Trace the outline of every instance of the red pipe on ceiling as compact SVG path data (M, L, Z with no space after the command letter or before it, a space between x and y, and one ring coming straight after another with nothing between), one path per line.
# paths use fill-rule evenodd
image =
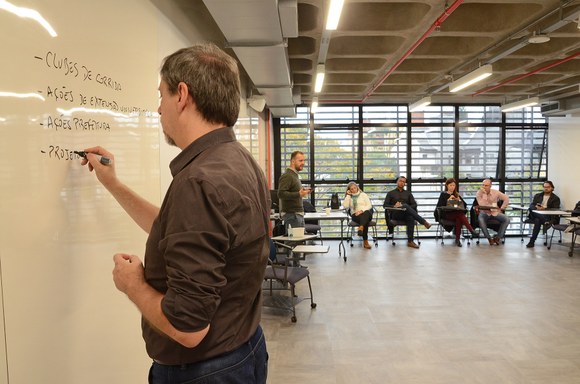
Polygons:
M535 70L513 78L503 82L494 86L489 87L472 94L472 97L474 97L482 94L496 89L502 86L515 82L532 75L546 70L556 66L580 56L580 52L577 53L560 60Z
M361 100L322 100L325 102L358 103L362 103L368 99L374 92L397 68L431 33L441 26L441 25L461 4L465 0L456 0L453 4L444 11L429 28L403 55L380 79L367 93Z

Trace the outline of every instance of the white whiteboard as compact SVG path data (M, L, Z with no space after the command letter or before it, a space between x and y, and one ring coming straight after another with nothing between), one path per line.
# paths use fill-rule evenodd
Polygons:
M34 9L48 21L59 35L54 38L37 22L0 9L0 93L0 168L0 258L5 340L0 341L0 383L20 384L53 383L145 383L149 365L140 332L139 313L123 294L115 290L111 275L113 254L117 251L143 255L146 234L135 225L106 191L70 151L100 144L115 153L118 175L127 184L151 201L159 203L159 127L156 112L159 61L157 47L157 11L149 2L136 0L65 1L61 0L41 1L10 0L12 5ZM20 98L12 94L32 94L36 96Z

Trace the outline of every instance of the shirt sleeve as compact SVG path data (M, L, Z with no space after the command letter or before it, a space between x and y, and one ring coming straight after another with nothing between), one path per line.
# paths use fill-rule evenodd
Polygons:
M408 204L415 210L417 210L417 206L418 206L416 201L412 193L409 193L409 200Z
M235 235L226 218L229 214L227 205L222 204L219 192L211 184L188 179L173 189L172 203L167 206L165 232L161 239L159 246L163 254L166 265L167 281L167 290L161 304L163 312L172 325L180 331L191 332L205 328L211 321L220 303L220 294L227 281L224 275L225 255ZM184 214L184 207L193 207L188 212L194 211L196 215Z
M391 192L388 192L385 198L383 205L383 207L387 207L392 206L394 205L392 201Z
M548 202L548 208L555 209L556 209L560 208L561 202L560 203L560 199L557 195L553 194L552 195L550 199L551 201Z
M502 199L502 204L501 209L504 210L508 207L509 203L509 196L503 193L498 191L501 201Z
M343 201L342 206L347 210L352 208L351 205L352 199L350 195L347 195Z

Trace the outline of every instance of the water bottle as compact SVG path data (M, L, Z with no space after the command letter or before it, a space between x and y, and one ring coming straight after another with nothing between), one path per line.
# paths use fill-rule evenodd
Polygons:
M292 227L290 223L288 226L288 237L293 237Z

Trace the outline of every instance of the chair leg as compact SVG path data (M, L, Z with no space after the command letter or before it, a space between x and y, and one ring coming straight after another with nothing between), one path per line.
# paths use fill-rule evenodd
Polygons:
M317 304L314 301L313 297L313 293L311 283L309 276L307 276L307 279L310 293L311 307L312 309L316 308Z
M552 226L552 232L550 237L549 240L547 248L549 250L551 249L553 236L555 231L555 230Z
M291 321L294 323L297 321L295 309L295 286L292 284L290 284L291 297L292 313Z
M415 222L415 227L417 243L419 246L421 243L421 242L419 238L419 233L418 224L419 223Z
M346 240L348 244L350 244L351 247L353 247L354 237L354 227L350 227L349 236Z
M440 237L442 247L444 244L444 232L443 226L439 223L437 224L436 237L436 243Z

